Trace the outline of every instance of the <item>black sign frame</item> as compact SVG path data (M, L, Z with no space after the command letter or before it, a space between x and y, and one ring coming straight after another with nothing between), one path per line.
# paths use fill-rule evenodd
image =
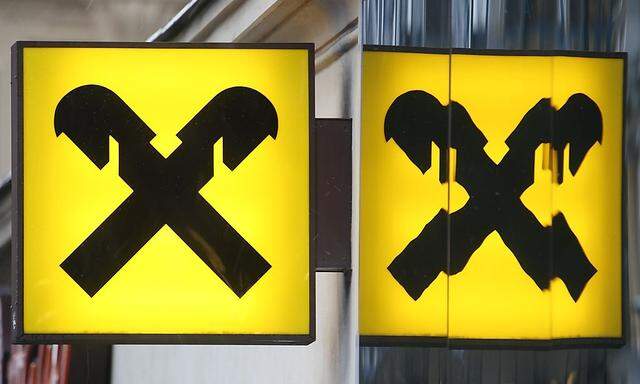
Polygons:
M12 326L13 342L19 344L89 343L112 344L194 344L217 345L310 345L316 338L316 238L317 223L316 170L315 90L315 45L311 43L154 43L132 42L94 42L18 41L12 46L11 77L12 174L12 269L11 273L13 304L13 322ZM23 49L34 48L124 48L159 49L285 49L306 50L308 54L309 132L309 304L309 332L305 334L120 334L113 333L91 334L39 334L25 333L23 326L24 315L23 304L23 244L24 240L23 223L24 204L23 133Z
M538 339L488 339L450 338L446 336L407 336L359 335L360 346L377 347L401 346L414 347L445 347L451 349L534 349L538 350L588 348L622 348L628 340L629 306L628 277L628 231L627 208L627 163L626 159L627 131L627 115L626 111L628 56L627 52L606 52L559 50L518 50L496 49L448 48L411 47L384 45L363 45L363 52L387 52L429 54L448 54L518 56L557 56L587 58L614 58L623 60L622 117L622 159L621 240L622 244L621 267L621 296L622 324L621 337L585 338L562 338L542 340Z

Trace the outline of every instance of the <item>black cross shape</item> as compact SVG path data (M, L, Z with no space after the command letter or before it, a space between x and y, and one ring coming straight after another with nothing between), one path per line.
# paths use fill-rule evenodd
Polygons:
M396 99L387 111L384 128L386 141L393 139L415 165L424 173L431 167L431 141L440 148L440 183L448 180L448 147L456 150L455 179L468 191L469 199L463 208L449 215L446 210L441 210L389 265L388 270L414 300L418 299L441 271L453 275L463 270L471 256L491 232L498 231L507 247L512 251L523 269L541 290L548 289L551 278L558 277L563 281L574 301L578 300L586 284L596 272L562 213L554 214L551 227L544 227L520 200L520 196L534 181L534 164L535 150L543 143L550 144L557 157L557 171L554 183L563 183L563 156L565 147L569 144L569 170L575 175L590 148L597 142L602 142L602 119L600 111L594 101L584 94L573 94L559 110L555 110L547 98L542 99L530 109L506 141L509 151L497 166L483 149L487 141L463 106L453 100L448 106L442 106L434 96L422 91L409 91ZM451 242L447 250L448 230Z
M66 94L57 105L54 122L56 135L64 134L101 170L109 161L109 135L119 143L119 175L133 190L129 197L62 262L61 267L89 296L93 296L166 224L227 284L238 297L242 296L272 267L198 192L213 176L213 145L219 139L223 139L223 163L233 171L267 136L277 137L277 117L275 109L268 99L258 91L244 87L233 87L220 92L201 109L176 135L182 142L166 160L149 142L156 135L119 96L107 88L97 85L86 85L75 89Z

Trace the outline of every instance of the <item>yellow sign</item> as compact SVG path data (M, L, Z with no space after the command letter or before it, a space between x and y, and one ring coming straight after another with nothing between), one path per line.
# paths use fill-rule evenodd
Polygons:
M364 52L363 69L361 217L360 226L360 330L364 343L413 342L487 345L517 343L551 345L582 343L614 345L623 342L623 190L623 104L625 56L621 54L535 53L421 50L386 51L372 47Z
M309 214L314 207L310 195L310 122L313 117L312 45L301 44L283 45L181 45L61 43L19 43L14 47L15 163L18 217L14 231L17 236L18 342L99 339L115 342L268 343L308 344L315 339L314 288L314 261Z

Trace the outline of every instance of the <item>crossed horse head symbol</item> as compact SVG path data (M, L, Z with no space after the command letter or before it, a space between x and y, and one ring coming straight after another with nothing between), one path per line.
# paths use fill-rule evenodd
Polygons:
M61 266L88 295L94 296L163 225L167 224L240 298L272 267L198 192L213 176L213 144L223 137L223 161L232 171L268 136L277 137L277 113L265 95L247 87L233 87L219 93L177 133L182 144L166 159L149 143L155 134L113 91L99 85L86 85L70 91L57 105L54 122L56 135L64 134L101 170L109 161L109 135L119 143L119 175L133 190L132 194L65 259ZM506 141L509 151L497 166L483 150L487 141L463 106L454 101L444 107L434 96L422 91L410 91L398 97L387 111L384 128L386 141L393 140L424 174L431 166L430 142L440 147L440 182L448 181L447 149L456 148L456 180L468 191L470 198L463 208L451 214L442 209L388 266L389 271L413 299L417 300L441 271L451 275L462 271L473 253L493 230L498 231L525 271L540 289L548 289L551 278L558 277L565 283L574 301L578 300L586 284L596 272L562 213L554 214L551 227L544 227L518 198L533 183L535 149L546 142L557 152L558 170L554 183L563 183L563 150L569 143L569 170L575 175L590 148L602 139L602 118L598 106L585 94L575 94L557 111L546 97L530 109ZM455 237L447 251L447 230Z
M449 147L456 150L455 180L467 190L470 198L461 209L450 214L442 208L425 226L419 235L408 243L388 267L389 272L415 301L441 272L454 276L464 269L471 256L489 234L495 230L500 234L505 244L514 254L523 270L541 290L549 288L550 280L556 277L563 281L574 301L578 300L587 283L596 272L563 214L553 214L551 227L543 226L531 211L522 204L519 197L534 181L534 160L536 148L543 143L550 144L557 157L557 170L553 182L560 185L563 181L564 149L569 145L569 171L575 175L591 147L602 140L602 116L597 104L585 94L573 94L559 110L554 109L548 98L543 98L528 111L506 141L509 150L499 164L495 164L483 149L487 140L464 107L455 100L444 106L433 96L423 91L409 91L396 98L386 113L384 128L385 139L394 141L403 151L411 162L424 173L431 167L431 142L435 143L440 149L440 182L445 183L449 177L447 155ZM446 238L451 240L448 248Z
M221 92L208 102L176 135L182 142L166 160L150 143L155 134L117 94L107 88L97 85L86 85L72 90L61 99L56 108L54 122L56 135L65 134L100 170L109 162L109 136L119 143L119 176L134 190L62 263L60 267L92 298L166 223L238 297L242 297L272 266L199 194L199 190L213 177L213 145L219 139L223 139L223 163L233 170L269 136L276 138L278 126L276 110L269 100L258 91L245 87L232 87Z

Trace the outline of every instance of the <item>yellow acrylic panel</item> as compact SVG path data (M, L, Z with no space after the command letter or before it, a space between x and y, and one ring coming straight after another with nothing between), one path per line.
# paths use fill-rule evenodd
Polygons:
M514 254L505 244L499 231L493 230L471 256L462 271L449 277L449 337L453 339L548 339L551 335L550 312L550 295L548 290L541 290L524 271ZM484 150L492 162L502 167L509 150L506 141L529 110L542 99L551 97L551 79L552 57L473 55L453 54L451 69L451 99L464 107L477 127L487 140ZM542 169L543 151L542 146L536 150L534 182L524 193L520 200L542 225L548 226L550 222L551 193L550 172ZM452 244L463 241L453 230L449 237ZM495 186L485 186L489 190Z
M602 141L591 147L575 175L569 171L567 160L570 154L570 144L565 150L564 183L553 185L553 211L563 214L596 271L585 287L577 302L573 301L562 281L555 278L552 282L552 334L554 339L581 338L621 338L623 334L622 316L623 294L622 273L623 267L622 230L622 196L623 149L624 59L618 58L555 57L553 64L553 85L552 104L559 109L572 95L581 93L592 99L598 107L602 120Z
M524 345L561 345L576 343L608 343L618 345L624 340L623 309L623 156L624 54L588 55L552 53L482 52L457 49L451 53L433 49L394 49L366 47L363 60L361 189L360 208L360 332L365 343L419 342L460 345L504 345L512 341ZM447 261L435 280L418 289L397 279L392 267L400 253L420 238L425 239L419 253L427 259L438 253L423 244L440 246L436 235L448 242ZM424 130L430 130L448 107L449 116L447 180L438 180L439 146L417 134L402 144L388 134L387 119L394 110L407 119L401 131L415 130L416 109L425 109ZM484 209L474 201L483 195L483 204L493 205L482 218L464 222L464 227L455 224L465 210ZM442 208L448 211L447 234L424 236ZM427 92L430 96L402 110L396 107L397 99L409 91ZM425 278L419 264L433 262L414 258L416 270L406 274ZM468 243L478 240L470 252L457 252ZM475 226L483 226L486 234L475 236ZM431 163L417 155L431 152ZM580 252L585 257L563 263ZM467 147L475 145L474 158ZM485 171L476 163L487 163Z
M360 221L360 334L371 336L411 335L416 336L447 336L447 276L442 272L418 300L413 300L388 271L388 266L409 242L418 235L428 220L436 215L440 209L447 208L448 187L438 181L439 163L439 147L432 146L432 167L424 174L412 163L394 141L385 139L384 128L385 115L396 98L409 91L422 90L435 96L443 106L449 103L449 55L381 52L364 52L363 62ZM441 129L446 132L446 125Z
M312 335L314 328L311 297L314 281L310 264L309 123L313 109L309 71L310 51L307 46L268 49L201 46L197 48L141 46L123 47L27 46L22 51L23 127L23 238L23 300L24 334L99 334ZM110 162L100 171L64 134L57 137L54 131L54 112L62 97L76 87L94 84L113 90L157 135L150 143L166 158L182 143L176 136L177 132L216 95L230 87L249 87L262 93L275 107L278 125L277 138L268 137L232 171L222 161L224 139L214 144L214 175L198 193L269 262L271 267L242 297L238 297L166 224L91 298L59 267L64 259L133 191L119 176L118 143L110 139Z

